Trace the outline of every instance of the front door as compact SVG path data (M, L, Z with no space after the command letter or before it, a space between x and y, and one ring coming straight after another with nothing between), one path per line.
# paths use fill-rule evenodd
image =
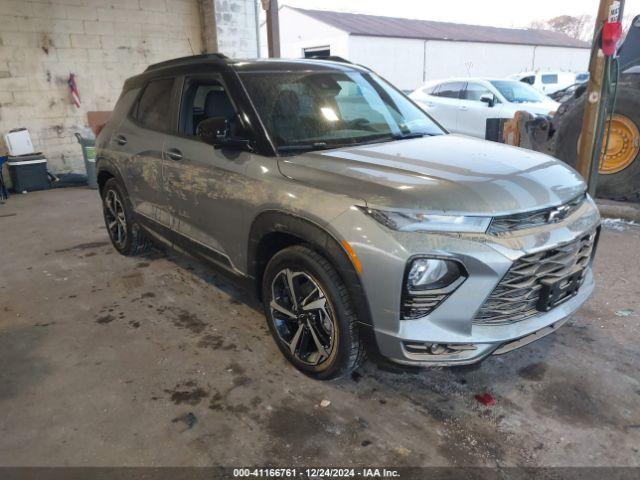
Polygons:
M501 118L500 113L502 109L502 105L492 91L480 83L472 82L468 82L460 103L457 120L457 131L462 134L481 138L485 138L486 130L486 123L488 118ZM493 104L486 103L480 100L484 96L493 98Z
M174 227L178 239L187 239L202 247L204 253L209 259L228 267L233 263L230 259L235 258L241 248L237 237L242 225L243 205L242 198L247 187L244 173L249 153L218 149L200 140L196 134L199 123L208 118L217 117L226 118L232 127L237 123L236 112L221 78L216 76L183 78L181 110L179 117L178 134L165 138L163 172L166 184L167 196L175 222Z

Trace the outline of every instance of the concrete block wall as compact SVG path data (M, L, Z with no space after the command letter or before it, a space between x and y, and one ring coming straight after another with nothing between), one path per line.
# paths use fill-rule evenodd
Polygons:
M232 58L254 58L259 57L257 41L256 7L260 0L215 0L215 13L218 51Z
M87 124L86 112L93 110L112 110L126 78L142 71L151 63L203 51L199 0L0 0L0 135L17 126L30 129L35 148L46 153L51 170L58 172L85 172L81 152L73 133ZM82 102L80 109L73 105L67 84L69 73L75 73ZM0 155L5 147L0 139Z

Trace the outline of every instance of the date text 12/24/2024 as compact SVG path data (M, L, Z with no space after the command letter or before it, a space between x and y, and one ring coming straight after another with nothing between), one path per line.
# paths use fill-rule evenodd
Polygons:
M233 470L233 476L236 478L306 478L310 479L321 478L333 478L337 479L348 478L400 478L398 470L383 468L281 468L238 468Z

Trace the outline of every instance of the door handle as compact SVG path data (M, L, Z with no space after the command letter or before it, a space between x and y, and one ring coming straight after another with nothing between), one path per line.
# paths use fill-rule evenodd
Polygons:
M459 109L459 110L466 111L468 110L468 107L464 106L460 106Z
M173 148L166 151L166 155L171 159L177 161L182 159L183 157L181 152L177 149Z
M115 136L115 138L116 142L120 145L125 145L127 142L126 136L119 134Z

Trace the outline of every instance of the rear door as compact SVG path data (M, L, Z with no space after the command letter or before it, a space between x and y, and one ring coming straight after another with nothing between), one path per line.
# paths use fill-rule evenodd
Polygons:
M441 84L437 90L425 100L427 103L427 111L431 114L449 131L454 132L458 132L457 120L458 110L460 106L460 97L464 88L465 82L446 82Z
M244 175L249 153L217 149L199 139L196 135L198 124L205 119L213 117L224 117L230 122L232 133L238 124L236 111L222 77L216 74L208 74L180 78L181 99L177 133L167 136L165 141L163 171L166 183L167 197L175 222L176 242L187 239L203 248L198 252L226 267L230 266L230 257L235 258L240 245L238 233L242 227L243 209L242 197L246 195L247 183Z
M487 87L481 83L477 82L467 82L467 84L460 101L460 106L457 121L457 130L463 134L481 138L485 138L486 128L486 121L490 118L500 118L502 107L494 93ZM482 96L492 96L494 100L492 107L487 103L481 101Z
M114 131L110 140L113 149L122 152L121 162L123 179L134 210L141 215L168 227L170 223L162 175L162 164L164 140L166 135L171 129L176 82L174 77L167 77L153 80L144 85L130 113Z

